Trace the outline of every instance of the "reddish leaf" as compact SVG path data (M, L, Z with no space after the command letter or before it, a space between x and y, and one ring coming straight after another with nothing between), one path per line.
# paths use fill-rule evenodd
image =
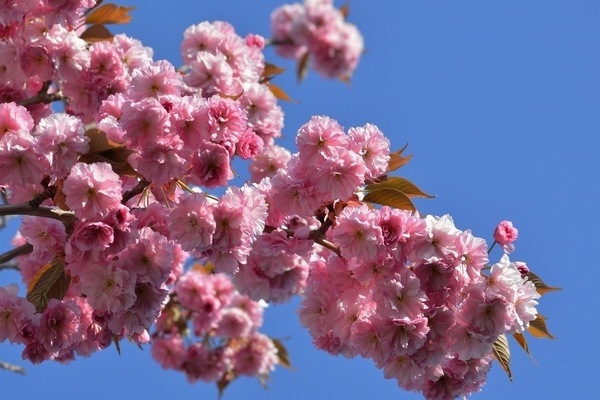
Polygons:
M385 205L396 208L401 209L412 211L416 211L414 205L410 199L405 194L398 190L390 188L383 188L379 189L373 190L367 193L363 199L363 201L377 204L381 205Z
M285 91L278 86L270 83L267 84L267 85L270 91L274 94L277 99L285 101L289 101L292 102L293 100L289 97Z
M96 129L90 129L85 133L90 139L90 148L87 154L80 156L79 161L90 164L100 162L106 162L110 164L114 172L121 176L140 176L127 161L128 158L133 152L125 147L108 140L105 133Z
M431 198L435 197L424 192L414 184L408 180L404 178L398 177L390 177L386 179L386 180L368 185L365 190L369 191L386 188L394 189L400 191L409 197L422 197Z
M510 380L512 381L512 373L510 367L510 351L508 341L505 335L503 334L498 337L498 338L493 344L493 353L495 357L502 367L507 374Z
M34 305L37 312L41 313L46 310L49 300L54 298L62 301L68 289L71 281L70 277L65 271L63 263L59 261L53 261L42 268L34 275L29 284L26 297L28 301Z
M546 325L545 318L539 313L534 321L531 321L529 326L528 331L532 336L539 338L547 338L554 339L555 337L549 333Z
M278 352L279 364L287 368L292 368L292 365L290 359L289 354L286 348L280 340L272 338L270 338L277 349Z
M112 41L114 35L103 25L92 25L83 32L79 37L89 43L93 43L101 41Z
M407 164L411 159L414 155L402 156L402 154L406 148L407 148L408 144L401 149L395 152L390 153L390 159L388 165L388 172L394 171Z
M514 333L513 336L514 338L524 351L532 358L533 358L530 353L529 349L528 344L525 337L522 333Z
M217 382L218 394L218 398L221 399L224 392L224 391L235 378L235 375L231 372L226 372Z
M119 356L121 356L120 339L117 335L113 334L112 337L113 341L115 345L115 347Z
M527 276L529 280L533 283L536 288L537 292L541 295L542 295L549 292L563 290L560 288L556 287L552 287L545 284L537 275L532 272L528 272Z
M262 74L262 77L266 78L270 78L283 73L284 71L285 73L285 69L277 66L273 64L267 62L266 64L265 62L265 67Z
M131 22L132 16L128 13L135 8L133 7L117 6L117 5L109 3L96 8L86 17L85 22L88 24L123 24Z
M309 52L307 51L302 55L298 61L296 70L297 82L300 83L304 80L308 72L309 62Z
M347 3L345 4L339 8L339 10L342 15L345 21L348 18L349 14L349 3Z

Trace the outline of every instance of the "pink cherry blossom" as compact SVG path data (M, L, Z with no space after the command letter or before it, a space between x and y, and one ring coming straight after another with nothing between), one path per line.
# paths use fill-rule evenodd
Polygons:
M109 212L119 206L122 196L119 176L113 172L110 164L106 163L85 164L78 161L72 168L69 175L64 181L63 190L66 197L66 203L80 218L91 219L102 218L108 216Z
M169 228L171 232L171 237L181 243L183 250L190 251L196 250L200 252L206 250L211 245L216 226L212 211L214 207L214 203L208 200L203 193L195 193L186 197L178 204L172 210L169 217Z
M514 251L514 247L513 242L517 240L518 236L518 230L513 225L511 221L501 221L496 228L494 234L494 238L496 242L502 246L505 253L509 254Z

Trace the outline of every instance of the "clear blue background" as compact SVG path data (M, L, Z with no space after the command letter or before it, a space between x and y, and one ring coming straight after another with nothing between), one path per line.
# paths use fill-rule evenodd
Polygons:
M290 70L276 80L299 104L282 104L286 113L285 142L289 147L297 129L313 115L322 114L336 118L345 128L371 122L385 131L396 150L408 142L415 159L399 172L438 198L416 203L421 212L441 215L450 212L457 226L489 239L497 222L510 218L521 231L513 259L524 261L549 284L564 287L564 291L545 295L539 308L556 340L529 340L535 363L514 345L512 366L515 380L511 383L496 363L492 369L486 388L473 399L541 399L592 398L597 379L596 364L600 353L596 342L599 242L597 219L600 130L600 4L597 0L405 1L352 1L349 20L358 26L365 38L366 51L350 84L323 80L312 71L301 85L296 84L291 61L279 59L269 49L267 59ZM25 377L0 370L1 398L83 398L87 400L147 398L217 399L217 392L213 385L187 383L183 374L162 370L151 358L149 350L123 344L120 358L113 348L65 366L53 363L29 366ZM297 300L286 306L271 307L266 314L265 333L285 340L295 369L277 369L266 392L254 379L242 379L230 385L223 399L419 399L419 395L403 393L367 360L335 358L313 349L309 335L299 325L295 312ZM130 34L155 49L155 59L166 58L177 66L181 64L179 46L184 28L204 20L225 20L231 22L241 36L251 32L269 36L269 14L282 0L156 1L129 0L124 4L135 6L133 23L111 30ZM20 349L3 343L0 359L21 365ZM1 284L17 280L16 273L3 271L0 276ZM11 234L2 235L2 245L7 249ZM494 250L492 260L501 256Z

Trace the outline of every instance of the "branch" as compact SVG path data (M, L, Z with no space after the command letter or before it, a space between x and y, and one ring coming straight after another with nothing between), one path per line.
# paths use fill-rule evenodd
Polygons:
M270 46L270 45L274 46L291 45L296 45L293 40L289 39L266 39L265 42L265 46Z
M9 371L18 373L22 375L25 375L25 368L11 364L8 363L3 361L0 361L0 369L3 369Z
M17 262L13 260L0 264L0 270L14 270L18 271L20 270L19 266Z
M312 231L309 235L309 239L311 239L316 243L332 251L339 256L341 256L341 253L339 248L334 244L330 242L323 237L319 234L318 235L318 231Z
M122 197L122 204L123 204L127 203L130 199L143 192L147 186L151 183L144 179L142 179L135 187L125 192Z
M0 206L0 216L15 215L26 215L42 217L55 219L60 221L67 226L71 225L74 221L75 218L73 212L69 211L65 211L57 208L43 207L36 207L35 205L34 200L17 204L8 204Z
M55 101L59 101L64 99L62 92L48 93L48 90L52 82L47 80L43 85L39 92L34 96L30 98L18 102L18 104L26 107L27 106L38 104L48 104Z
M15 248L0 255L0 265L7 263L16 257L23 255L27 255L33 251L33 246L28 243L21 246Z

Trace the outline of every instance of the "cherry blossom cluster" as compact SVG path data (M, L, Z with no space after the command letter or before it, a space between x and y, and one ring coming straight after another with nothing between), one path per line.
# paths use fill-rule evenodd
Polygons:
M18 1L0 9L0 186L8 204L0 205L1 215L23 215L14 253L28 295L20 297L16 284L0 289L0 340L24 346L23 358L37 364L46 360L67 362L128 338L139 344L152 342L152 354L162 367L183 372L190 381L216 381L222 386L243 375L265 378L281 360L276 341L259 332L266 303L282 303L301 293L300 319L313 336L316 347L332 354L370 358L388 379L396 379L402 388L422 392L428 400L453 398L481 390L491 363L493 345L501 335L522 333L535 318L538 294L525 264L508 259L519 231L508 221L500 222L493 237L506 253L490 267L486 241L456 227L450 216L434 217L388 207L372 208L362 201L367 187L386 180L391 157L388 138L372 123L346 130L331 117L314 116L297 131L295 155L274 143L283 128L283 113L265 75L264 38L251 34L242 39L227 22L203 22L185 29L181 46L182 68L152 58L152 50L126 35L89 43L79 36L85 27L83 14L95 1ZM316 70L327 77L349 78L363 49L360 34L328 0L308 0L301 4L283 6L273 13L274 42L282 56L310 57ZM234 159L249 160L250 182L239 187L231 186ZM62 112L54 112L48 103L63 100ZM206 265L185 270L192 260Z
M253 301L238 292L228 276L224 274L209 274L199 269L193 269L180 276L176 283L173 295L156 323L156 330L152 338L152 355L163 368L176 370L184 372L190 382L200 380L208 382L229 382L239 375L256 376L264 378L273 370L278 361L277 349L271 339L257 331L262 324L263 312L266 303ZM197 339L192 342L190 338L190 330Z
M499 262L489 267L487 247L485 241L455 227L451 217L420 216L411 212L386 207L376 210L361 206L348 206L337 216L335 225L328 235L341 252L341 257L333 253L324 253L312 260L310 274L299 313L301 321L313 337L315 346L332 354L341 354L349 358L359 355L372 360L388 379L395 379L403 389L422 392L427 399L451 399L479 391L484 384L492 360L493 344L501 334L522 333L537 316L536 306L539 296L533 283L526 278L527 269L503 255Z
M185 65L179 72L167 61L153 61L151 49L124 35L88 44L80 36L83 12L95 2L66 2L53 13L48 7L56 2L22 2L10 12L2 10L3 35L0 41L0 71L7 76L0 90L0 186L18 213L24 215L15 246L31 246L31 251L16 258L29 293L44 280L57 278L55 286L66 286L66 292L34 304L19 296L15 285L0 292L0 340L26 345L22 357L36 363L51 359L66 362L128 337L140 344L150 341L149 329L167 305L171 308L185 263L193 257L213 262L217 271L236 272L247 260L258 235L263 233L267 209L265 196L252 186L229 187L219 199L200 190L226 186L233 177L232 159L254 159L262 152L278 152L272 140L280 134L284 115L262 77L264 39L254 34L241 39L228 23L202 23L185 31L182 47ZM260 367L239 362L237 374L266 375L278 360L272 340L258 333L261 310L240 295L223 302L221 335L233 337L232 328L241 308L254 315L252 324L238 331L227 352L244 359L242 340L248 352L264 355ZM54 112L45 102L64 100L64 112ZM34 55L26 55L33 44Z
M364 47L362 36L355 25L346 22L343 13L334 7L332 0L305 0L304 2L284 5L275 10L271 16L272 38L279 56L301 60L310 59L313 67L319 74L327 78L338 78L344 80L348 80L357 66Z

